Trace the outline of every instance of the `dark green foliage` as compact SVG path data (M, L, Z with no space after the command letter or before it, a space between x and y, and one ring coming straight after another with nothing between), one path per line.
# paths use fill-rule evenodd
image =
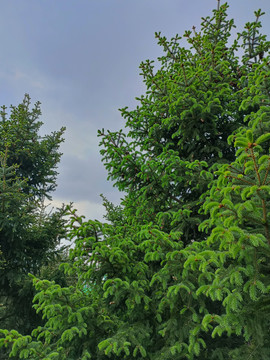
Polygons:
M1 256L0 279L0 327L13 328L28 334L40 320L33 311L31 302L34 292L32 284L28 276L29 272L36 275L40 274L40 268L54 258L57 253L56 247L65 235L65 221L63 217L67 211L64 207L55 211L50 214L46 213L43 202L44 197L50 197L49 192L55 188L56 173L55 169L61 155L58 150L62 139L63 129L48 136L40 137L38 132L42 123L37 120L40 113L39 104L36 104L33 110L29 110L30 98L26 95L22 104L17 107L12 107L9 118L4 107L0 124L0 158L1 162L0 173L0 244Z
M63 140L62 136L65 128L61 128L60 130L44 136L39 136L39 132L42 122L38 120L41 115L40 105L39 101L35 104L33 109L30 109L30 97L26 94L22 103L17 106L10 106L9 116L7 113L7 108L2 105L0 132L0 151L4 151L8 146L8 153L7 166L18 164L17 173L19 177L27 180L23 188L24 192L40 197L38 198L46 197L50 198L50 194L56 187L56 179L57 173L56 168L62 155L59 151L59 146Z
M10 355L32 360L45 359L103 360L107 359L192 360L270 359L269 329L270 255L269 205L270 183L270 120L269 105L270 67L269 44L259 32L261 11L255 12L255 22L249 24L234 42L227 42L234 22L226 19L227 4L218 7L212 18L203 19L201 31L186 32L185 36L190 44L190 49L180 47L178 36L170 42L157 33L158 40L166 52L160 60L160 68L155 72L151 61L140 65L147 88L147 94L139 99L139 105L135 111L121 110L127 121L128 133L100 131L103 158L110 177L126 195L120 207L115 207L103 197L107 222L85 221L72 212L69 235L76 245L70 252L70 262L61 266L74 281L72 286L62 287L56 283L32 277L37 293L34 300L36 310L44 315L44 325L36 328L30 337L6 330L1 332L0 347L9 349ZM245 51L240 61L237 51L242 45Z

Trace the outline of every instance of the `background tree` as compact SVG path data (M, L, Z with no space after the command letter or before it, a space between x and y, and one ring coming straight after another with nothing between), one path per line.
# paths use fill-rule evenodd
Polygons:
M32 309L31 299L33 295L33 288L27 274L30 272L39 275L41 266L51 261L57 252L56 247L65 234L64 226L65 222L63 216L66 211L64 207L49 214L45 211L43 202L45 197L50 198L50 193L56 186L56 167L61 155L59 148L64 128L57 132L41 137L38 132L42 124L38 119L41 113L39 103L35 104L34 108L30 110L30 99L27 94L22 103L17 106L11 106L9 115L7 114L6 107L2 107L0 127L0 157L1 161L0 176L0 248L4 262L0 269L0 301L3 305L0 309L0 326L18 330L26 334L40 321Z
M56 189L57 166L60 160L62 154L59 150L60 145L63 141L63 134L66 128L62 127L59 131L52 132L50 135L40 136L39 131L43 123L39 119L41 115L40 103L38 101L31 110L30 106L30 96L26 94L21 104L17 106L11 106L8 115L6 106L2 106L1 116L0 139L0 148L2 152L8 147L7 166L18 164L17 175L22 179L27 179L23 191L34 196L39 199L51 197L51 192Z
M269 358L269 237L269 211L268 206L270 175L269 136L269 115L270 57L268 53L269 44L259 32L261 11L255 12L255 22L246 24L245 30L233 41L229 40L234 21L226 19L227 3L219 7L212 16L203 19L201 30L185 33L191 49L180 47L178 36L170 42L156 34L166 53L160 59L160 68L155 72L152 62L145 62L141 66L147 89L146 95L138 99L140 104L135 111L121 110L127 121L128 133L99 131L105 165L116 186L127 193L119 209L104 199L108 222L85 221L73 213L69 234L71 239L76 239L76 246L70 253L71 264L62 264L69 276L77 276L77 283L66 287L33 277L37 291L34 308L43 315L47 323L34 330L31 336L24 336L15 331L2 331L0 346L10 348L10 355L28 359L89 359L104 360L110 357L117 359L242 359ZM238 51L242 45L245 51L240 60Z

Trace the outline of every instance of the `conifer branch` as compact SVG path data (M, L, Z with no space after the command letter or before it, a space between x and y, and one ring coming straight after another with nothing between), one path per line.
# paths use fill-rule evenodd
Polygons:
M227 176L230 178L232 178L242 182L244 182L250 185L254 185L256 184L249 181L242 178L239 178L235 176L229 175Z
M266 202L265 200L262 200L263 217L263 223L265 228L265 232L266 238L268 242L268 243L270 247L270 241L269 226L267 217L267 213Z
M253 160L254 166L256 173L258 179L259 185L263 185L261 183L261 178L259 173L258 168L256 161L256 160L253 149L252 147L250 150L251 151L251 155Z
M268 175L270 168L270 159L268 160L269 164L268 167L266 171L264 179L262 183L262 185L265 185Z

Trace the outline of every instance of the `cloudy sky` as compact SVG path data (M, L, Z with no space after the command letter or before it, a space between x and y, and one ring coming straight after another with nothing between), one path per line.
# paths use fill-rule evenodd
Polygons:
M111 202L118 203L121 196L107 179L107 174L101 162L98 145L97 130L101 128L115 130L124 127L124 121L121 117L118 109L127 106L131 109L136 106L135 97L145 93L139 71L140 62L147 59L155 59L161 55L161 49L156 43L154 32L159 31L168 38L200 25L200 18L211 14L212 9L216 7L217 0L27 0L9 0L0 2L0 105L16 105L21 102L25 93L29 93L33 102L42 101L42 110L43 132L48 133L66 125L65 142L61 149L64 154L59 169L58 188L54 195L54 205L73 201L77 209L88 218L101 220L103 213L102 202L98 194L103 193ZM267 13L263 18L263 30L270 38L270 0L229 0L229 15L234 18L240 32L245 22L254 20L253 11L260 8Z

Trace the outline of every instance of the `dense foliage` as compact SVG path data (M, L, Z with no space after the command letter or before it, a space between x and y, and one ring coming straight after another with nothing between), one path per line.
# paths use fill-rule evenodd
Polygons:
M77 244L70 254L71 263L62 264L67 274L78 281L71 286L64 286L32 276L37 293L34 299L36 312L43 314L45 324L36 328L29 337L14 331L3 330L0 346L10 349L10 357L26 359L66 359L75 360L136 359L162 360L167 359L270 359L269 329L269 305L270 279L269 275L270 241L269 219L270 165L269 147L270 143L270 57L268 53L269 43L259 32L261 11L255 12L256 20L248 24L233 42L229 37L234 23L226 18L227 4L224 4L203 20L201 30L184 33L191 48L181 47L181 38L177 36L169 42L158 33L157 38L164 51L156 71L152 62L142 63L141 68L147 90L135 110L122 109L122 113L127 122L127 134L122 130L115 133L100 131L103 160L111 178L119 189L127 193L120 207L115 207L104 198L107 213L105 222L85 221L73 212L69 235Z
M30 99L27 94L22 103L16 107L12 105L9 113L4 105L2 108L0 126L0 245L1 254L0 277L0 326L18 330L26 334L33 329L40 320L36 315L32 308L31 300L33 296L33 288L27 273L39 275L41 266L52 260L57 252L56 247L65 233L63 216L66 209L60 209L50 214L46 213L44 206L44 197L50 198L50 192L56 187L56 167L61 155L59 149L64 129L43 137L39 136L39 130L42 124L38 119L41 114L38 102L31 111L30 106Z
M63 140L64 127L48 135L40 136L40 129L43 124L39 119L41 115L40 103L38 101L31 110L30 105L31 98L26 94L21 104L17 106L11 106L8 112L7 106L2 106L1 116L0 137L0 150L4 151L8 148L7 166L19 165L16 172L20 178L27 179L23 191L28 194L32 194L36 197L40 198L44 197L51 198L50 193L56 188L57 166L60 160L62 154L59 150L60 145Z

